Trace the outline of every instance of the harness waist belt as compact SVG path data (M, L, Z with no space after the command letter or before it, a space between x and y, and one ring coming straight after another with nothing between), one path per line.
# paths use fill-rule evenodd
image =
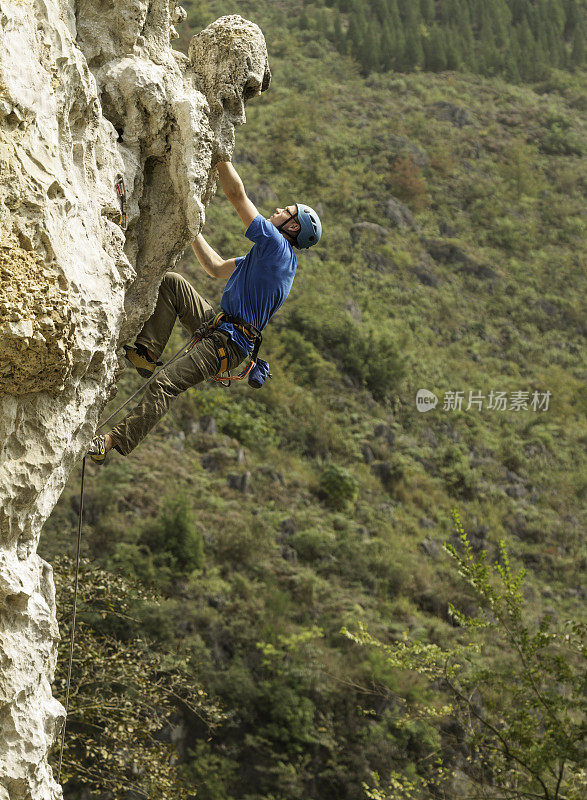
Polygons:
M222 310L220 318L217 323L224 322L231 324L240 331L248 338L252 340L262 339L261 332L249 323L239 317L229 314L223 310Z
M250 364L248 368L249 371L256 363L260 346L262 342L262 334L256 328L246 321L234 315L229 314L223 310L215 316L209 328L216 329L220 323L227 323L231 324L240 331L249 341L253 343L253 348L250 357ZM219 372L221 373L227 371L228 357L225 348L219 348L220 367ZM226 331L221 331L227 335L230 335Z

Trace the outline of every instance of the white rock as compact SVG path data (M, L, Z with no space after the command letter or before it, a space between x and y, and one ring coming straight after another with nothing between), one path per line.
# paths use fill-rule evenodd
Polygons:
M3 0L0 16L0 619L0 800L56 800L63 796L46 761L63 722L63 707L50 695L58 642L52 569L35 554L41 528L62 490L73 466L85 454L114 380L119 346L136 334L152 310L161 278L204 225L205 210L216 188L214 163L232 156L235 126L245 122L244 101L267 88L270 80L265 43L259 28L237 16L224 17L196 37L188 58L170 48L174 25L184 17L173 0L115 0L106 7L102 0L46 0L42 3ZM128 230L120 229L116 178L123 175L127 193Z

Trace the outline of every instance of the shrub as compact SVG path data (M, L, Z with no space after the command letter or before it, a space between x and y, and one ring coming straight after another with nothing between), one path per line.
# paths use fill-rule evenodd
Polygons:
M428 207L430 203L426 182L412 156L399 156L391 163L391 170L387 181L389 189L394 196L408 204L414 211L420 211Z
M161 561L183 572L188 572L203 566L204 553L202 534L196 530L195 523L188 500L183 494L174 498L170 497L166 501L157 519L145 528L141 536L140 541L148 546L153 553L159 554Z
M283 345L284 355L289 362L288 369L292 370L297 382L302 385L313 385L322 373L332 373L333 366L322 357L312 342L307 339L296 330L286 330L283 336Z
M241 396L235 393L230 396L226 393L219 391L213 392L203 390L193 393L192 397L183 401L184 407L183 414L187 419L195 414L213 416L221 432L236 439L246 447L259 450L263 450L278 443L279 438L271 418L264 405L251 397Z
M477 487L477 476L474 470L472 470L468 462L466 452L460 447L456 445L449 445L444 449L439 466L439 470L448 491L453 495L460 498L468 500L473 499L476 493Z
M245 404L245 409L238 407L225 410L218 420L219 427L222 432L236 439L245 446L261 450L277 444L278 438L275 430L265 409L252 402Z
M418 711L418 719L434 721L450 713L454 725L463 730L463 796L473 798L488 797L564 799L575 800L585 797L587 778L584 768L586 626L582 620L573 619L557 622L546 612L538 622L524 595L524 569L515 574L504 542L500 540L498 560L490 564L484 551L477 556L454 508L453 515L461 546L444 544L474 600L474 612L459 610L449 603L449 614L462 633L457 643L448 649L410 633L389 644L377 639L358 621L358 632L342 631L350 640L367 647L386 659L388 670L409 671L428 680L435 693L446 688L451 704L440 707L437 697L430 701L423 692ZM367 793L372 798L414 797L395 784L393 794ZM434 737L423 745L432 754L439 750ZM439 782L431 781L439 791L432 796L447 796ZM492 777L491 794L485 793L487 775ZM490 665L487 660L488 651L498 655ZM450 779L450 771L441 770L441 780Z
M583 152L582 144L579 138L570 128L571 124L568 119L560 114L554 112L549 115L545 121L547 131L541 140L540 147L541 151L550 155L576 155L581 156Z
M400 350L402 343L391 342L384 334L364 333L359 325L335 315L317 315L308 310L300 310L296 309L292 315L292 324L308 338L323 357L330 357L340 363L344 370L361 385L366 386L373 394L376 399L384 399L389 391L397 386L406 373L406 361Z
M333 552L336 541L334 535L330 532L312 528L295 534L292 540L292 545L301 560L313 562L326 557Z
M320 477L320 494L328 506L337 510L343 510L347 507L349 503L354 503L358 497L359 489L358 484L355 478L348 470L335 464L331 464L325 468Z

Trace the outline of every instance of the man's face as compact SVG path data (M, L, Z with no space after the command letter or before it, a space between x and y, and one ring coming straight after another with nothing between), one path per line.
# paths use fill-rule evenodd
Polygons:
M287 223L280 229L295 237L300 228L300 225L297 219L297 206L293 204L283 208L277 207L269 219L275 227L279 227L284 223Z

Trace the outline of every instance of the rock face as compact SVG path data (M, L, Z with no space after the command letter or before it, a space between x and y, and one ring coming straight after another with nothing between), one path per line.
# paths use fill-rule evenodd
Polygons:
M215 192L215 162L232 157L235 125L245 123L244 102L268 88L270 79L265 43L260 28L237 16L222 17L193 39L188 57L171 50L174 25L186 16L173 0L2 0L0 7L0 800L55 800L63 795L46 760L61 727L65 709L50 695L58 637L51 567L35 555L39 534L75 463L84 455L114 383L119 346L136 334L153 308L160 280L204 224L206 206ZM115 188L122 177L126 193L126 220Z

